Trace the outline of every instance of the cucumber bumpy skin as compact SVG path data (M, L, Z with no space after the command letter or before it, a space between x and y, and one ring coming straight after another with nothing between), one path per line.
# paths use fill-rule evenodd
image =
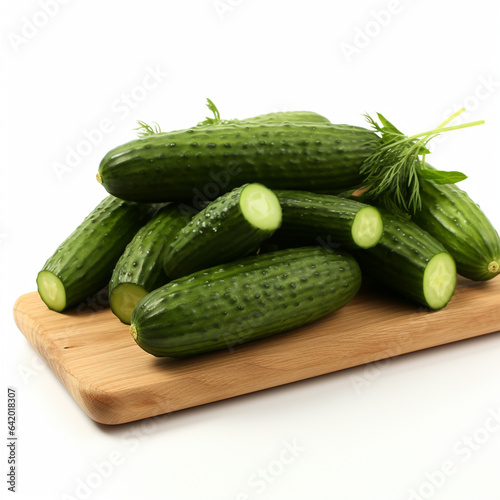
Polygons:
M370 248L376 245L382 236L383 228L383 221L379 211L375 207L353 200L332 195L311 193L300 191L275 190L275 194L278 196L283 213L283 222L279 233L300 240L305 239L323 244L341 244L348 248Z
M443 308L452 298L456 284L456 266L454 260L441 243L414 223L408 220L382 212L384 221L384 232L378 244L370 249L355 251L355 255L363 271L407 297L431 309L437 310Z
M420 193L423 207L414 215L413 220L420 226L439 240L452 256L456 262L458 273L467 278L478 281L489 280L500 274L500 236L486 216L479 207L465 192L453 184L447 184L439 185L424 179L420 179Z
M361 127L323 123L306 123L290 122L273 124L244 122L195 127L189 129L153 135L126 143L108 152L100 163L97 179L112 194L123 199L147 202L158 202L216 198L222 194L246 183L259 182L271 189L295 189L325 192L338 192L359 184L362 180L359 170L364 160L374 152L380 144L380 138L373 132Z
M150 205L124 201L109 195L93 210L77 228L59 247L53 255L48 259L37 277L38 291L42 299L50 309L60 312L79 303L87 297L99 291L107 284L115 265L126 246L138 230L154 212L157 208Z
M115 267L109 285L109 295L111 310L122 322L129 324L133 309L140 299L155 289L167 283L168 279L163 270L162 262L165 250L180 230L192 218L177 204L170 204L161 210L138 231L126 248Z
M210 204L177 233L165 252L163 260L165 274L172 280L212 266L225 263L256 251L261 243L272 235L280 227L282 214L278 199L272 191L257 183L252 183L235 189L223 195Z
M151 293L139 302L133 312L130 331L139 346L146 351L156 356L183 357L226 348L231 349L236 345L270 336L311 322L344 306L356 295L361 283L361 272L354 258L346 253L318 247L304 247L244 258L219 267L213 267L173 281Z
M283 111L281 112L273 112L241 120L241 122L253 122L268 123L268 124L289 122L302 123L330 123L329 119L317 113L308 111ZM239 120L235 120L235 122L240 122Z

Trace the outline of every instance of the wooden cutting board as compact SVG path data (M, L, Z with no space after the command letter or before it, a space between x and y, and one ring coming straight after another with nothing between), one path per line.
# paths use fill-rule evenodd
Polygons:
M61 314L48 310L36 292L20 296L14 307L14 316L19 329L47 362L82 408L92 419L105 424L119 424L220 400L305 379L394 356L485 334L500 331L500 278L480 284L462 279L451 302L441 311L431 312L398 297L363 289L354 300L342 309L311 325L232 349L185 359L157 358L141 350L135 343L128 330L107 308L96 312L89 308Z

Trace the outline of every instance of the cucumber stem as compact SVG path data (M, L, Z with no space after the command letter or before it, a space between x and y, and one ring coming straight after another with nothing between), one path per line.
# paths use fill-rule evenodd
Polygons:
M134 325L132 324L129 329L129 331L134 339L135 340L137 340L137 331Z
M500 265L497 261L493 261L489 263L488 267L488 271L491 273L496 274L500 269Z

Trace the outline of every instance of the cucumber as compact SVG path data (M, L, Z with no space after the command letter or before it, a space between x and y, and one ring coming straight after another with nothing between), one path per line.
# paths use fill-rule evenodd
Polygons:
M189 220L177 204L170 204L162 209L148 222L140 229L126 248L115 267L109 285L109 294L111 310L123 323L130 324L132 311L141 298L157 288L167 283L168 279L164 273L162 263L165 250L174 237Z
M345 253L319 247L304 247L244 258L227 264L198 272L171 282L151 293L139 302L133 312L130 331L139 346L146 351L156 356L183 357L225 348L230 349L239 344L270 336L311 322L342 307L356 295L361 283L361 272L353 257Z
M281 223L281 209L278 199L272 191L256 182L239 187L217 199L192 218L190 222L178 232L164 254L164 271L169 278L175 279L205 268L231 261L255 251L264 240L271 236Z
M456 261L457 270L460 275L473 280L482 281L491 279L500 274L500 240L499 235L483 212L465 192L453 184L438 185L420 177L420 193L423 207L414 216L413 220L440 241Z
M294 122L330 123L330 121L325 117L314 112L304 111L285 111L281 112L273 112L241 120L243 122L250 122L273 123Z
M237 123L217 124L152 135L126 143L108 152L100 163L97 178L109 193L121 198L134 201L155 202L192 200L200 194L211 200L234 188L250 182L259 182L271 189L300 189L312 191L341 191L356 185L362 181L359 169L365 159L375 152L381 140L374 132L361 127L323 123L301 123L291 122L270 124L269 123Z
M283 221L280 233L296 236L299 240L303 238L325 244L334 243L339 243L349 248L369 248L375 246L381 238L383 230L383 221L378 209L357 201L326 194L318 194L300 191L275 190L275 193L278 197L283 213Z
M407 297L431 309L437 310L443 308L450 300L454 292L456 284L456 268L454 260L441 243L414 223L408 220L383 212L384 226L384 232L378 244L371 249L359 250L354 253L363 271Z
M38 293L49 309L60 312L77 304L90 295L97 292L107 284L116 263L133 236L152 214L156 207L150 205L124 201L109 195L93 210L77 228L59 247L53 255L48 259L37 277Z

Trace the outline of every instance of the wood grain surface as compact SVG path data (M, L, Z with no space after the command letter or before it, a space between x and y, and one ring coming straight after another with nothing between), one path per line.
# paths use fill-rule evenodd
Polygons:
M310 325L266 339L218 352L185 359L157 358L141 350L135 343L128 330L107 308L96 312L90 308L73 310L62 314L48 310L35 291L21 296L14 305L14 314L17 325L26 338L48 363L80 406L92 419L105 424L119 424L241 395L317 376L414 351L499 331L500 327L500 279L479 284L460 278L455 295L447 307L440 311L432 312L391 294L364 288L351 303L340 310Z

